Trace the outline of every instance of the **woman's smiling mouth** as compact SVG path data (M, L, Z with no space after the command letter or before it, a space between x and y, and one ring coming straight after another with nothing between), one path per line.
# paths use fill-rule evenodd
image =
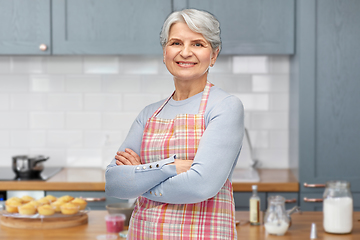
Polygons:
M179 66L184 67L191 67L197 64L193 62L176 62Z

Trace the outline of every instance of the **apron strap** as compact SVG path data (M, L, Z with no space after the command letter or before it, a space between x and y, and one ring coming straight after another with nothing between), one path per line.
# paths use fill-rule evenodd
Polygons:
M199 114L204 115L205 113L206 108L209 95L211 86L211 83L209 82L207 82L206 86L205 86L201 101L199 109Z
M205 86L201 101L199 109L199 114L204 115L206 108L208 97L210 92L211 84L210 82L207 82L206 86ZM175 90L160 107L156 110L152 116L152 118L157 116L157 115L164 107L173 96L175 94Z

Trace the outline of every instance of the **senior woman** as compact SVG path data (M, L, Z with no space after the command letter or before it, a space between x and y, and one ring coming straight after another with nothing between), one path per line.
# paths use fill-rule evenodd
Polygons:
M128 239L237 239L234 214L235 212L231 179L241 148L244 131L244 111L240 100L208 82L207 78L209 70L215 63L221 47L219 23L214 16L206 12L193 9L186 9L170 14L164 23L160 37L163 50L164 62L168 70L173 76L175 90L169 98L149 105L142 110L134 122L126 138L106 171L106 193L110 196L125 199L138 198L129 224Z

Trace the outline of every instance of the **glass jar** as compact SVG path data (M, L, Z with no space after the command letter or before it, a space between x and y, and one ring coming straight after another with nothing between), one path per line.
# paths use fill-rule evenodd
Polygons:
M342 234L350 233L352 231L353 223L353 200L352 195L350 189L350 183L345 181L330 181L326 183L326 188L323 195L323 226L325 231L329 233Z
M275 235L284 235L288 229L289 228L290 220L289 216L286 211L285 208L285 198L281 196L270 196L268 199L268 206L264 219L264 225L267 232L267 233Z

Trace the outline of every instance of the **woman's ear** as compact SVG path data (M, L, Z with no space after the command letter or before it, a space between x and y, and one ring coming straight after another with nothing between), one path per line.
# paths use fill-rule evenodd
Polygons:
M213 53L211 59L211 63L210 65L212 68L215 63L217 59L219 52L219 48L217 48Z

